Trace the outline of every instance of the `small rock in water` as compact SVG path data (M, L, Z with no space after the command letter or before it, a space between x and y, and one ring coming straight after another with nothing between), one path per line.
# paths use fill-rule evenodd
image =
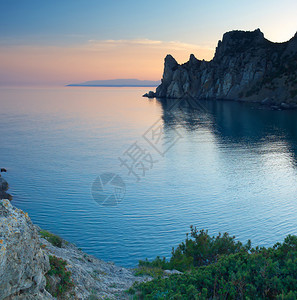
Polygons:
M273 101L272 99L267 97L268 98L266 98L260 102L262 103L260 104L266 105L270 105L274 102Z
M276 110L280 110L280 106L276 105L273 105L272 104L271 109Z
M7 191L9 187L7 182L4 178L0 177L0 192L2 192Z
M0 177L0 200L3 199L7 199L11 201L12 200L12 196L6 192L9 188L9 186L7 182L4 178Z
M283 102L284 103L281 103L280 107L283 109L289 109L292 107L288 104Z
M144 94L143 97L154 98L156 96L155 92L151 91L149 91L149 92Z

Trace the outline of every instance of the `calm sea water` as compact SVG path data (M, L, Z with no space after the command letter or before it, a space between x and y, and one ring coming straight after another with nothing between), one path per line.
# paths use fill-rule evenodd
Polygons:
M124 266L135 266L140 258L170 255L171 249L184 239L190 225L209 230L211 234L227 231L244 242L251 237L253 243L267 246L281 240L288 234L297 234L297 111L266 111L256 106L231 102L205 101L193 108L188 103L172 108L172 101L160 102L140 97L147 90L142 88L97 88L15 89L1 88L0 93L0 134L1 138L0 157L0 166L8 168L8 173L3 175L9 181L14 205L28 212L34 222L76 244L87 252L107 261L111 260ZM126 184L125 198L115 208L98 205L92 196L91 189L96 177L106 172L112 172L119 175ZM136 159L137 153L139 165L135 165L131 173L118 159ZM133 172L139 174L139 182ZM146 153L138 152L136 146Z

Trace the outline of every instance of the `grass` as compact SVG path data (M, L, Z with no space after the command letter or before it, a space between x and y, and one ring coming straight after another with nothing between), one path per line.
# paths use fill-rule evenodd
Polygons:
M62 247L62 238L52 233L49 233L51 232L45 230L41 230L39 233L41 237L42 237L48 241L53 245L60 248Z

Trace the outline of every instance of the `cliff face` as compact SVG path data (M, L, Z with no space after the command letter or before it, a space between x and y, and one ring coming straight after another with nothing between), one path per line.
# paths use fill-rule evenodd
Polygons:
M0 300L29 300L38 299L42 300L67 299L99 299L103 298L114 299L127 299L125 291L129 288L136 282L142 282L151 279L149 276L136 276L134 270L124 268L117 266L110 262L105 262L85 253L74 245L62 239L61 246L55 246L49 241L42 237L40 228L33 224L27 213L12 206L9 200L0 200ZM47 272L53 267L53 263L50 263L49 257L54 257L60 259L66 263L65 269L71 273L71 286L56 298L56 292L62 287L61 281L67 279L60 277L64 274ZM2 181L5 188L8 186Z
M46 282L44 274L49 270L49 260L47 255L41 249L38 233L27 214L21 210L14 208L8 200L0 200L0 299L53 299L45 290L45 286Z
M214 58L209 62L197 59L191 54L189 61L181 65L170 55L166 56L163 76L161 84L157 87L155 96L159 98L174 98L193 97L197 99L225 99L255 101L269 101L275 103L287 102L288 103L297 103L297 33L292 39L287 42L281 43L274 43L267 40L259 29L252 32L238 31L232 31L224 34L222 41L219 41L216 49Z

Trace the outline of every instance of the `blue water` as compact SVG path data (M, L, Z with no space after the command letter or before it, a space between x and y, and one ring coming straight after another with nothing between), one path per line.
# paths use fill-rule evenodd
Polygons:
M232 102L204 101L194 107L187 103L172 108L173 101L160 102L140 97L147 90L142 88L85 88L17 89L1 88L0 93L0 166L9 169L4 176L9 182L14 205L28 212L34 222L76 244L84 250L107 261L113 261L124 266L136 266L138 259L153 258L157 255L169 256L172 248L184 239L190 225L206 229L212 234L227 231L244 242L251 237L253 243L267 246L281 240L288 234L297 234L297 169L296 165L297 143L297 111L271 111L257 106ZM125 183L126 192L123 200L116 206L101 206L93 199L91 191L92 185L97 176L107 172L118 174ZM128 159L128 149L135 144L145 151L137 170L140 181L120 162L119 158ZM144 164L146 168L145 172L140 168Z

